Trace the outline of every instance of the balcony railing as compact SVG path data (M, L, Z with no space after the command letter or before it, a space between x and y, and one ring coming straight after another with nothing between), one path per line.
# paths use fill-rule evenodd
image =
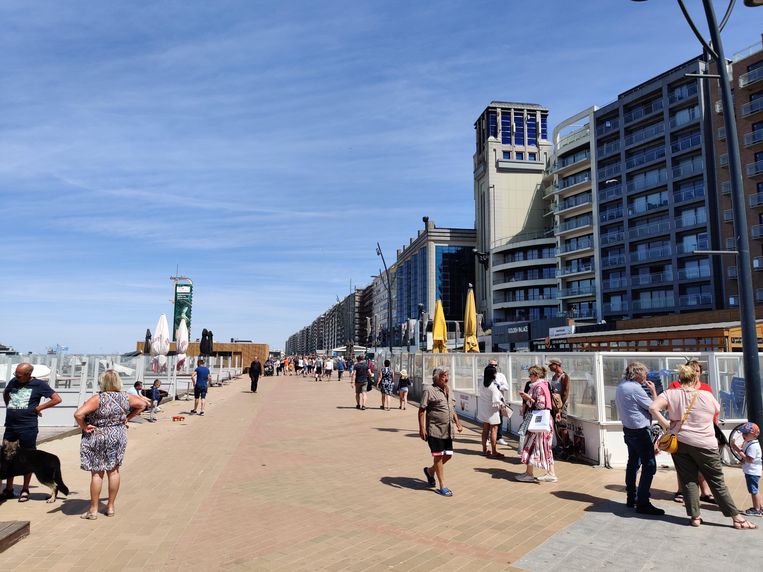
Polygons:
M711 276L711 272L709 268L693 268L691 269L679 269L678 274L679 280L694 280L709 279Z
M593 262L585 264L578 264L574 266L567 267L563 267L560 272L561 276L565 276L573 274L588 272L593 272L594 268Z
M659 148L632 157L626 160L626 169L629 170L655 161L660 159L664 159L665 155L665 148Z
M691 136L682 138L676 141L671 144L671 149L672 153L677 153L685 151L699 147L701 143L701 139L700 134L696 133Z
M657 203L645 203L638 206L632 204L628 206L628 216L635 216L659 209L665 208L669 205L667 199L666 199Z
M640 129L628 135L624 139L625 148L630 146L664 134L665 126L664 122L660 122L642 129Z
M628 312L628 308L629 306L627 302L623 301L618 303L603 303L603 313L608 315L611 314L624 314Z
M585 296L595 294L595 290L594 286L585 286L583 287L576 287L566 288L562 289L561 297Z
M650 176L637 180L631 181L626 184L626 188L627 192L639 191L658 186L667 182L667 172L660 172L658 173L651 173Z
M729 162L729 158L728 153L724 153L720 155L719 159L719 163L721 167L727 167Z
M712 304L712 294L691 294L687 295L683 295L679 296L679 304L681 307L707 305Z
M673 129L698 121L699 117L699 112L695 112L690 114L678 115L670 119L670 128Z
M730 194L731 190L731 182L729 181L723 181L721 184L721 194L726 195Z
M620 148L620 143L619 139L600 146L597 149L597 154L600 158L619 152Z
M609 186L602 190L598 194L599 202L605 202L622 196L623 190L622 185L618 184L618 185Z
M684 164L673 167L672 172L674 178L679 178L702 173L704 170L704 166L703 161L696 161Z
M693 83L688 85L685 92L683 91L675 93L670 94L668 98L669 100L669 104L672 104L692 98L697 96L697 84Z
M606 167L598 169L597 174L598 179L601 180L609 179L620 174L621 172L621 167L620 163L616 163Z
M748 199L750 208L758 207L759 206L763 206L763 193L757 193L748 197L750 198Z
M608 233L600 235L599 240L600 246L605 246L611 244L623 242L624 238L624 232L615 232L613 233Z
M635 274L631 276L631 284L635 287L653 285L657 284L672 283L673 279L673 272L658 272L660 273L640 274Z
M628 283L627 278L623 277L619 277L615 278L607 278L602 281L603 289L623 289L627 287Z
M751 227L752 237L758 239L762 237L763 237L763 224L757 224L759 225L754 225Z
M593 247L593 240L594 239L590 238L586 240L579 240L571 244L563 244L560 249L560 253L564 254L570 252L578 251L579 250L588 249Z
M675 300L673 296L665 296L665 297L654 299L649 299L635 300L632 302L633 310L636 311L662 310L675 308Z
M687 213L674 219L674 224L677 229L686 228L694 226L706 224L707 222L707 216L705 211L695 212Z
M677 254L693 254L697 250L707 250L709 247L709 242L706 240L699 240L699 241L686 244L681 243L676 245L676 250Z
M763 129L760 129L744 134L744 143L745 147L750 147L763 141Z
M568 221L563 222L556 228L556 232L564 232L592 225L593 220L591 216L583 216L585 217L578 218Z
M642 262L669 257L672 255L672 248L669 246L662 246L664 247L651 248L646 250L631 252L629 256L631 262Z
M752 260L753 271L763 271L763 256L758 256L760 257L754 257Z
M683 191L675 192L673 196L674 203L680 203L699 199L705 197L705 191L704 186L696 188L688 189Z
M557 145L557 149L559 150L572 144L578 141L589 137L590 133L590 128L586 126L568 134L561 138L560 139Z
M759 160L755 162L748 164L746 167L747 177L753 177L759 175L763 173L763 160Z
M739 87L743 88L753 84L763 79L763 66L758 68L739 76Z
M555 208L555 212L559 212L578 206L592 203L592 197L591 193L582 193L582 194L573 196L566 199L557 204Z
M663 99L657 99L645 105L643 105L624 114L624 123L626 124L643 118L663 109Z
M616 209L611 209L604 211L599 214L600 222L605 222L622 218L623 214L623 208L618 208Z
M672 221L665 221L640 226L632 228L628 231L628 235L631 240L662 234L669 234L673 227Z
M602 259L601 263L603 268L605 268L617 266L621 266L625 264L625 255L613 255Z
M726 139L726 132L725 127L719 127L717 131L717 140L722 141Z
M734 218L732 209L728 209L724 211L723 212L723 221L726 222L733 222Z
M737 270L737 266L733 265L735 266L731 266L727 267L727 277L731 279L736 279L738 276Z
M601 136L619 129L619 119L615 118L606 121L600 125L596 129L596 135Z
M747 117L763 110L763 98L759 98L755 100L743 105L741 111L742 117Z

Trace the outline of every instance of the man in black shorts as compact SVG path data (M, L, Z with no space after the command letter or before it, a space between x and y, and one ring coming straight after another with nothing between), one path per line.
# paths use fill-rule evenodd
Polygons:
M440 487L435 491L442 496L453 496L452 491L446 487L444 480L444 465L452 458L453 452L454 424L459 434L463 429L457 415L455 407L455 400L450 397L448 385L448 370L444 368L435 368L433 375L433 386L425 387L420 403L420 407L418 416L420 437L428 443L434 460L432 467L423 468L429 486L436 486L435 475Z
M369 378L369 369L367 363L364 362L362 356L357 356L357 363L353 366L353 370L351 376L351 383L354 387L356 400L356 409L366 410L366 395Z

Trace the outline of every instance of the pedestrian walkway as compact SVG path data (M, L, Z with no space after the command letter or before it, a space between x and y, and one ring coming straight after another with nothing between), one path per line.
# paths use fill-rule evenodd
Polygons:
M0 506L0 521L31 520L31 535L0 555L0 570L391 570L469 570L546 569L550 549L557 555L556 566L575 555L589 567L603 566L612 546L621 547L630 560L607 563L609 569L646 570L667 535L686 567L709 568L698 545L710 538L724 547L760 545L761 531L733 531L719 512L707 510L703 516L709 525L695 530L676 517L681 508L669 501L675 486L675 473L661 470L655 481L655 503L672 511L665 519L639 518L622 508L623 472L559 462L559 483L525 484L511 478L523 470L515 454L504 448L505 460L483 458L476 426L468 424L456 444L456 456L447 466L447 485L455 492L452 498L441 497L426 486L421 468L432 461L426 445L419 439L415 404L406 411L378 409L379 393L371 393L367 411L355 410L353 390L348 382L312 382L309 377L262 377L257 395L248 392L248 377L210 391L206 417L186 416L185 421L172 423L171 416L191 409L186 401L166 404L157 424L132 425L115 517L86 521L78 517L87 507L89 474L79 469L79 436L73 436L46 443L42 448L61 456L64 480L73 492L67 500L45 504L46 487L33 487L31 503L7 502ZM741 507L750 505L740 471L728 471L731 492ZM659 530L660 541L643 541L642 533Z

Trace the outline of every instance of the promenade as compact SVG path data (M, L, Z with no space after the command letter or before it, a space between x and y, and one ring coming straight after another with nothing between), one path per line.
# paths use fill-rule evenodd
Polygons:
M249 378L240 378L224 388L211 388L205 417L186 415L185 422L173 423L170 416L190 410L189 402L178 401L164 405L158 424L132 424L115 517L86 521L78 517L87 507L89 474L79 469L79 436L72 436L46 443L41 448L59 455L70 496L51 505L42 501L48 492L33 479L32 500L24 504L12 500L0 505L0 521L31 520L31 535L0 555L0 570L511 570L595 569L646 570L657 568L705 570L754 568L763 536L760 531L735 531L714 507L703 510L704 525L698 529L687 526L682 507L670 501L675 485L675 473L661 470L655 480L655 504L669 511L664 518L641 517L623 506L623 471L559 462L559 483L528 484L513 481L513 476L523 470L515 453L504 446L505 460L484 459L476 426L468 422L456 445L456 456L447 466L447 484L454 492L452 499L439 496L425 484L421 468L432 461L426 445L418 437L416 406L411 403L407 410L380 411L378 391L371 394L367 411L356 411L349 382L315 383L304 377L262 377L258 394L248 393ZM740 509L751 505L740 470L727 469L727 481Z

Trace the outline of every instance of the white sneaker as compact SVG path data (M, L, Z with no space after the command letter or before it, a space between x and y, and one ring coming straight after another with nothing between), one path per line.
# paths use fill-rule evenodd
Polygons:
M510 444L503 438L497 440L497 444L504 445L504 446Z
M489 440L488 439L485 443L486 447L491 447L491 444Z
M559 477L552 475L547 474L536 478L538 481L547 482L557 482Z
M527 473L522 473L522 474L515 476L515 480L522 482L536 482L538 481L535 477L525 474Z

